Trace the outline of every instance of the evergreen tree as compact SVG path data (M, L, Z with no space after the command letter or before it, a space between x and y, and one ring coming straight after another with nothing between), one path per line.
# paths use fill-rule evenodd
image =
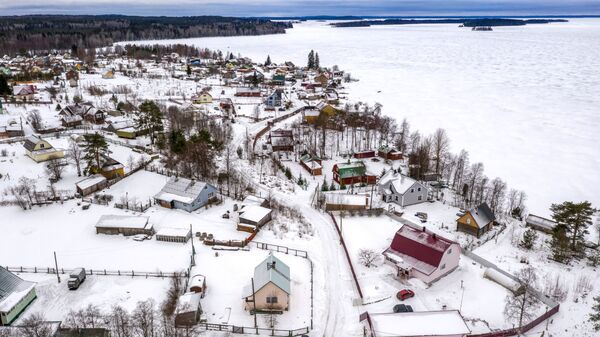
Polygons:
M93 134L84 134L84 154L83 158L87 164L85 171L86 174L95 173L99 170L102 165L103 158L108 156L110 152L108 148L108 145L104 137L101 134L95 133Z
M315 57L314 52L315 51L311 50L308 55L308 59L307 68L309 69L313 69L315 66Z
M523 235L522 239L520 243L520 246L528 250L532 249L538 237L538 235L536 231L530 228L525 231Z
M270 55L268 55L266 60L264 64L266 66L270 66L272 62L271 63Z
M321 191L326 192L329 190L329 187L327 183L326 179L324 179L321 187Z
M318 53L315 54L314 63L314 67L315 69L319 69L320 68L320 64L319 55Z
M285 171L285 175L287 179L291 180L292 176L292 174L289 168L286 167Z
M589 202L574 203L567 201L560 204L554 204L551 206L552 216L557 223L557 227L563 228L570 242L570 249L573 251L577 251L581 246L585 239L585 235L589 233L587 229L592 223L591 218L594 212L594 210Z
M12 94L12 91L9 85L5 76L1 75L0 78L0 96L3 96Z
M592 312L590 315L589 319L592 323L595 331L599 331L600 329L600 296L596 296L598 297L594 297L594 304L592 307Z
M329 190L334 191L336 190L336 187L333 181L332 181L330 185Z
M569 240L566 234L566 230L563 226L557 225L553 230L552 238L551 243L552 257L555 261L563 263L568 263L570 259L569 244Z
M192 72L190 65L188 63L186 70L187 75L190 76Z

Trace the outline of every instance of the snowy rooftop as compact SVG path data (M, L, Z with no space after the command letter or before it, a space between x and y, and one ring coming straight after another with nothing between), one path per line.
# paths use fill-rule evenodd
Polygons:
M363 194L351 194L335 193L331 193L326 195L326 200L327 204L344 205L356 205L363 206L367 205L368 200L368 196Z
M526 219L526 223L530 225L532 225L550 230L552 230L557 224L555 221L538 216L537 215L529 214Z
M257 205L259 206L263 204L266 200L267 199L262 198L252 195L248 195L248 196L244 198L243 203L247 205Z
M81 189L86 189L107 180L106 179L105 177L99 174L98 174L90 176L76 183L76 186Z
M269 214L271 213L271 209L270 209L255 205L245 206L241 211L243 213L239 215L242 220L242 218L248 220L252 222L258 222L264 218Z
M434 311L418 312L400 313L396 314L392 313L370 314L374 329L377 336L386 337L390 337L429 336L459 336L471 333L463 318L457 310L450 310L448 311Z
M5 312L11 311L13 307L18 304L21 300L35 285L33 282L25 281L2 267L0 267L0 311Z
M189 292L180 296L177 303L177 308L176 312L186 312L195 311L200 305L201 295L197 293Z
M183 237L185 237L189 235L191 235L191 229L189 228L180 228L164 227L157 231L156 235L159 236Z
M205 182L200 182L184 178L180 178L172 177L163 188L154 198L170 202L174 200L185 203L189 203L193 202L207 185Z
M150 228L153 226L148 223L149 218L146 216L138 216L116 215L102 215L96 224L96 228L134 228Z

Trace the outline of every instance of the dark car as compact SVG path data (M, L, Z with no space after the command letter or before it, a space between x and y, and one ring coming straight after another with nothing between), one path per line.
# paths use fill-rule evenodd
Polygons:
M394 313L398 313L413 312L412 306L403 304L398 304L393 307L393 311Z
M404 290L400 290L396 295L397 299L403 301L409 298L414 297L415 293L411 290L407 289L402 289Z

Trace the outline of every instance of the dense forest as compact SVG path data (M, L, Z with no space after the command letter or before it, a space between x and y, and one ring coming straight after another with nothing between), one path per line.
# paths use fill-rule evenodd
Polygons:
M94 48L108 46L115 42L122 41L170 39L198 37L217 36L258 35L285 33L285 28L291 28L291 23L257 19L210 16L184 17L145 17L112 15L90 16L31 15L26 16L0 17L0 55L14 55L27 52L41 52L53 50L70 50L80 48Z
M466 27L485 26L518 26L530 24L545 24L553 22L568 22L564 19L514 19L492 18L469 19L463 18L449 18L447 19L397 19L375 20L368 20L344 22L332 23L331 25L335 27L368 27L374 25L399 25L422 24L462 24Z

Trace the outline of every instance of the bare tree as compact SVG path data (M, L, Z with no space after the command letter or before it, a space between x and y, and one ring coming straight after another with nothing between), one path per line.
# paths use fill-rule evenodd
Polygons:
M77 143L73 138L69 142L69 146L67 152L68 157L72 159L75 164L77 171L78 176L81 176L81 162L83 159L84 154L83 152Z
M56 157L52 157L47 161L45 169L50 179L50 180L55 182L60 180L62 177L65 167L62 162L60 158Z
M30 316L24 319L21 324L22 329L21 331L23 337L52 337L53 333L51 325L47 323L45 317L40 313L35 313Z
M547 275L544 278L544 282L543 293L547 296L557 301L561 302L565 301L567 297L569 292L568 288L565 284L559 273L555 275Z
M156 334L156 325L157 319L155 309L155 302L151 299L144 301L139 301L136 306L131 316L133 324L133 331L135 336L146 337L154 337Z
M442 164L443 159L449 150L450 145L450 141L445 130L439 127L433 134L432 145L433 159L435 162L435 174L441 174Z
M380 257L380 255L373 250L369 249L360 249L358 254L360 263L366 267L369 268L376 265L376 264Z
M113 306L110 314L108 318L110 329L113 337L132 337L132 323L129 315L127 311L119 305Z
M523 290L523 293L519 295L515 295L511 294L506 297L506 302L504 312L507 319L516 323L519 329L522 327L524 322L528 322L535 317L536 310L540 304L533 291L537 283L537 276L535 270L531 267L526 267L519 272L516 276L518 277L521 286Z
M33 128L37 131L41 129L43 122L43 120L39 111L37 110L33 110L29 113L28 118L30 123Z

